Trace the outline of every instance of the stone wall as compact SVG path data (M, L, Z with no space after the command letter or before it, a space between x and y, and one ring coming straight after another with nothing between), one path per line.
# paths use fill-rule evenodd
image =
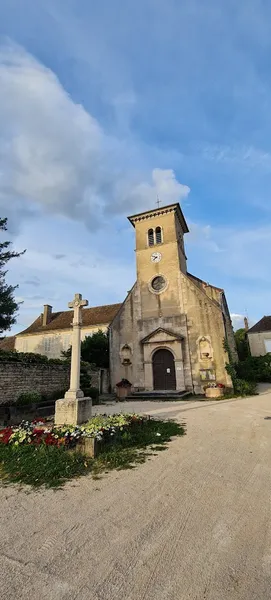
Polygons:
M63 364L30 364L26 365L19 362L0 362L0 405L15 403L19 395L24 392L35 391L48 396L53 393L59 390L68 390L69 386L70 369L69 365ZM98 369L93 370L89 367L88 371L91 378L91 386L99 389L100 393L107 393L109 384L108 377L108 369Z
M262 356L266 354L268 350L269 345L271 341L271 332L261 332L259 333L248 333L248 338L251 354L253 356Z
M0 404L10 404L15 403L20 394L24 392L33 391L48 395L59 390L67 390L69 386L69 365L35 364L27 365L17 362L0 362Z

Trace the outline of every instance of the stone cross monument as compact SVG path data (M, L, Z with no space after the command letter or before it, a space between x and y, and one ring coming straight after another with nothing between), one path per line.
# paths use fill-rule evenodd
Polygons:
M84 397L84 393L80 388L80 372L81 350L81 335L82 313L82 308L88 305L88 300L82 300L82 294L75 294L74 300L68 304L68 308L73 308L74 312L73 319L73 329L71 355L70 388L66 393L64 399L56 400L55 413L55 425L61 425L66 424L77 425L87 421L91 416L92 400L89 398Z

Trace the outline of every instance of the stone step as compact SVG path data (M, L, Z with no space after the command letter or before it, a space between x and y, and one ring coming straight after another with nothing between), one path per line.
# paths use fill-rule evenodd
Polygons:
M138 400L143 401L159 401L168 400L166 401L173 400L171 401L181 400L191 396L191 392L187 391L175 391L177 390L172 391L168 390L168 391L136 392L134 392L127 396L125 400L128 401L134 401Z

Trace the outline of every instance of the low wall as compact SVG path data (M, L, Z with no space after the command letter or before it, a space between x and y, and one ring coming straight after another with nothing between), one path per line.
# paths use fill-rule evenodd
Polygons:
M66 364L24 364L20 362L0 362L0 405L15 403L20 394L24 392L33 391L49 396L51 394L59 390L64 390L69 388L70 371L70 366ZM108 393L108 371L105 369L89 370L89 374L91 377L91 386L99 389L100 393Z
M68 389L69 385L69 374L70 372L69 365L53 364L24 364L17 362L0 362L0 404L11 404L15 403L20 394L24 392L33 391L48 395L62 389Z

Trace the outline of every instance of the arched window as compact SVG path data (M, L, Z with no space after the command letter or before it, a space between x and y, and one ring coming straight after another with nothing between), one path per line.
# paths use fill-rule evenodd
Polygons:
M149 246L153 246L154 244L154 233L153 229L149 229L148 232L148 244Z
M162 242L162 232L161 227L156 227L155 231L156 243L157 244L161 244Z

